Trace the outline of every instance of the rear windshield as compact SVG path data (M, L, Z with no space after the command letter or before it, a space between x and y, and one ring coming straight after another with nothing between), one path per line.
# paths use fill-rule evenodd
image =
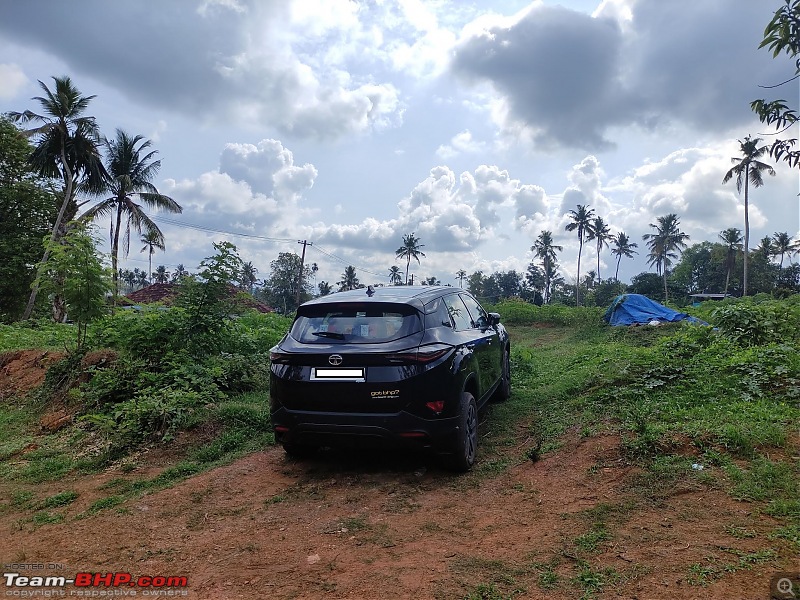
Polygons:
M351 343L378 343L396 340L420 332L422 328L421 320L416 310L412 306L381 303L349 303L347 304L330 304L302 307L290 331L291 338L303 343L328 343L339 341Z

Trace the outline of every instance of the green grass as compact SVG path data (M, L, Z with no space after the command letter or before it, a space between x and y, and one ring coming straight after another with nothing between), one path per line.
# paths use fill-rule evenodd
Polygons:
M65 347L74 347L77 333L74 325L54 323L48 320L35 320L11 325L0 324L0 353L23 349L36 349L64 351Z

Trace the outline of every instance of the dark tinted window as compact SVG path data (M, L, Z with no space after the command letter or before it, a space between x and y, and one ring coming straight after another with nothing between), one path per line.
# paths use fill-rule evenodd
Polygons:
M453 327L447 307L442 298L438 298L425 305L425 325L426 329L445 326Z
M305 343L331 343L331 341L345 341L349 343L378 343L398 339L421 331L421 319L416 310L408 305L381 303L344 303L318 305L302 306L289 334L298 341Z
M447 307L450 316L455 324L455 330L463 330L472 328L471 318L463 302L458 294L453 294L444 297L444 301Z
M473 327L478 327L483 328L488 327L488 315L475 299L465 294L462 295L462 299L466 305L470 313L473 325Z

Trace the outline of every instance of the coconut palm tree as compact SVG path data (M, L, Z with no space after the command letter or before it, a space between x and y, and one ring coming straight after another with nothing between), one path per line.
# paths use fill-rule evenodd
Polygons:
M168 282L169 275L165 266L163 265L159 265L153 275L155 282L160 284L164 284Z
M145 245L141 248L140 252L148 251L149 267L147 273L152 274L152 257L156 249L165 250L165 246L163 236L159 236L157 232L152 230L148 230L141 236L140 241Z
M467 277L467 273L465 270L461 269L456 272L456 279L458 279L460 284L460 288L463 288L463 279Z
M339 291L351 290L359 287L360 283L356 274L356 270L354 266L349 265L345 269L342 275L342 278L339 283L340 288Z
M592 221L592 225L587 237L587 241L596 240L597 262L597 267L596 274L598 283L601 283L600 270L600 255L603 247L609 247L609 241L613 239L608 225L602 217L598 216Z
M672 260L678 257L678 251L686 247L689 236L679 229L680 221L675 213L671 213L657 218L657 224L650 223L650 227L656 229L655 233L644 234L642 239L647 241L649 251L648 258L648 264L655 265L658 273L663 276L665 300L668 300L667 276L668 267L672 264Z
M102 183L104 172L98 149L100 141L98 128L94 118L84 114L94 96L83 96L68 76L53 77L54 89L50 89L44 82L38 82L45 95L32 98L41 106L41 113L29 111L7 113L13 122L37 124L34 128L24 131L26 135L35 139L34 146L29 162L41 177L62 179L63 183L60 195L61 205L50 235L50 243L44 253L22 319L30 318L38 292L41 273L49 257L51 244L66 233L66 224L74 218L79 208L75 198L79 185L88 190L97 190Z
M633 258L633 254L639 254L633 249L638 247L638 244L631 242L629 236L622 232L618 232L617 236L610 241L614 245L611 249L612 255L617 256L617 264L615 274L615 278L618 282L618 275L621 259L622 257Z
M137 268L134 269L135 280L135 284L139 286L140 289L148 285L149 284L148 277L146 272Z
M412 233L403 236L403 245L395 251L396 254L396 258L405 258L407 261L406 276L405 282L408 286L408 274L411 258L417 259L418 265L420 262L419 256L423 257L427 256L420 250L425 245L419 243L420 239L415 237L414 231Z
M183 264L178 264L175 270L172 275L172 280L171 278L172 283L178 283L183 278L189 276L189 272L185 268Z
M402 285L402 272L398 266L392 265L389 269L389 277L391 285Z
M120 232L125 218L124 251L126 255L129 247L131 226L138 234L153 235L153 239L159 242L155 246L163 249L165 237L157 225L149 218L140 205L133 200L137 197L151 209L161 209L174 213L182 213L182 207L171 198L160 193L151 182L160 169L160 160L152 160L158 152L154 150L141 155L151 147L151 142L139 135L132 137L122 130L117 128L115 140L105 140L106 150L107 176L101 193L110 195L85 212L82 218L93 219L105 216L111 216L110 234L112 269L116 273L119 254ZM115 295L119 292L116 277L113 282Z
M252 293L257 280L257 276L258 270L251 261L242 263L241 276L241 283L243 288Z
M741 234L741 230L737 228L728 228L719 234L720 240L725 244L727 249L725 262L727 271L724 292L726 295L728 290L730 277L732 271L735 265L737 252L741 251L743 239Z
M776 232L772 238L772 244L774 255L780 256L780 268L782 269L784 257L787 254L791 255L795 253L798 245L792 239L787 232Z
M579 287L580 281L580 268L583 242L592 233L592 220L595 214L593 209L587 209L585 205L578 205L576 210L569 210L569 218L573 221L566 225L565 229L571 232L576 230L579 242L579 250L577 266L576 285L576 306L580 305Z
M556 252L563 251L563 247L554 244L551 231L544 230L538 236L531 248L537 258L542 260L545 281L544 286L544 302L549 303L551 293L552 275L554 274L557 261Z
M128 293L132 292L137 280L137 273L126 269L122 273L122 280L127 284L128 288Z
M752 184L755 188L763 186L763 178L762 173L766 172L773 176L777 173L771 166L758 160L768 151L768 146L759 146L762 138L753 138L746 136L744 140L738 140L742 154L741 158L734 157L730 160L735 164L724 176L722 183L725 184L735 176L737 192L741 192L744 185L744 215L745 219L744 238L743 296L746 296L748 291L749 223L749 185Z

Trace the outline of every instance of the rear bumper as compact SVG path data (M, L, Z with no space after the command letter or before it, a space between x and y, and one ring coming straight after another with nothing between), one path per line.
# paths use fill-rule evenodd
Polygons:
M276 441L283 444L304 444L320 446L345 447L395 447L432 451L444 454L450 452L456 443L458 432L458 417L424 419L404 411L391 414L336 413L309 411L295 411L280 407L271 414Z

